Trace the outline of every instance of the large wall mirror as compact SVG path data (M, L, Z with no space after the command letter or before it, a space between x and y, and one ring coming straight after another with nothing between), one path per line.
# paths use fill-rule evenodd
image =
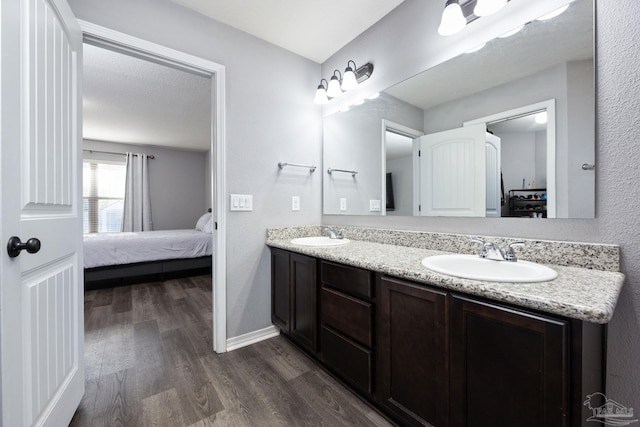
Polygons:
M323 214L356 215L557 218L593 218L595 213L595 164L594 0L576 0L560 15L552 19L531 21L515 34L490 41L480 50L463 54L393 86L361 104L325 117L323 144Z

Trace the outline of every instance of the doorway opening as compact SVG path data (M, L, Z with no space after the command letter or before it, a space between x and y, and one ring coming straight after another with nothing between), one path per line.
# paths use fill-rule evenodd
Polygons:
M226 217L226 202L224 197L225 179L225 143L224 132L225 100L224 95L225 69L222 65L121 33L79 20L84 36L84 42L96 46L166 66L210 79L210 141L207 161L212 171L205 187L208 189L211 203L213 252L212 261L212 294L213 350L219 353L226 351L226 235L225 231Z

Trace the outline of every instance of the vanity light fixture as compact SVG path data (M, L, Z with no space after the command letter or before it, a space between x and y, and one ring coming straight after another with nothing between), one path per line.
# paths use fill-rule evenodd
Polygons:
M349 59L347 67L345 70L344 75L341 86L342 90L346 91L354 89L358 86L358 82L357 82L354 70L356 66L355 62ZM354 68L350 68L350 63L353 63Z
M327 95L332 98L339 96L343 93L341 88L340 85L341 75L339 70L334 70L334 73L329 82L327 91ZM336 75L336 73L340 74L340 80Z
M508 0L477 0L473 13L478 17L487 16L491 15L497 12L505 6Z
M373 64L367 63L360 67L356 68L356 64L353 60L349 60L343 76L337 68L327 84L326 79L321 79L321 82L316 91L314 103L319 105L326 104L332 98L338 97L345 91L354 89L361 83L369 78L373 71Z
M446 36L455 34L462 30L467 25L467 20L464 16L458 0L447 0L438 31L440 35Z
M315 104L322 105L328 103L329 100L327 94L326 87L323 82L327 83L326 79L321 79L321 83L318 87L315 95L314 102Z

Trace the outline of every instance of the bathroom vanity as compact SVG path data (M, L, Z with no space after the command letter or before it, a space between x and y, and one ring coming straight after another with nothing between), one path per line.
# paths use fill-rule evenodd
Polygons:
M349 244L338 247L307 247L291 244L289 235L275 232L268 236L272 260L272 320L289 339L341 380L401 425L465 426L469 425L570 426L586 425L590 412L583 404L587 394L605 390L605 332L624 278L619 272L557 265L552 265L559 275L554 281L538 283L496 283L456 278L429 271L420 264L422 257L442 253L425 247L435 243L421 243L418 248L383 243L353 239ZM574 247L576 254L593 252L593 248ZM453 241L466 242L468 236L452 236ZM408 237L396 235L391 237L398 242ZM566 248L559 248L566 262ZM607 247L605 251L617 252L617 248ZM443 239L439 235L425 241Z

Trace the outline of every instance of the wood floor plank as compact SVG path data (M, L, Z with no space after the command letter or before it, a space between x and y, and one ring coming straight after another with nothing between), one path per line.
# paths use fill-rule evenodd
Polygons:
M114 292L111 306L114 313L121 313L128 312L132 310L132 286L123 286L116 292Z
M163 286L159 283L155 283L154 286L149 286L149 290L154 311L154 317L158 324L160 332L164 332L170 330L175 329L179 327L174 310L174 300L168 296Z
M125 287L86 292L85 332L86 394L72 422L72 427L103 426L163 426L180 427L231 426L235 427L274 426L388 426L387 421L367 404L318 367L310 358L281 336L224 354L215 354L212 350L211 275L204 275L190 278L176 279L165 283L153 282Z
M190 424L207 417L220 411L224 408L213 385L208 381L203 367L190 342L184 335L181 330L171 330L162 334L162 346L169 362L172 382L180 397L180 405L185 423Z
M293 390L318 411L322 419L326 421L327 425L341 425L364 426L374 425L371 419L367 417L367 413L370 409L365 404L354 398L355 396L345 394L342 386L332 381L327 381L328 376L322 375L317 372L308 372L293 380L289 383ZM383 418L379 418L377 426L391 426L391 424Z
M272 368L250 346L235 351L216 356L224 370L207 372L213 376L218 375L227 376L222 381L227 384L232 384L236 400L242 402L253 411L260 411L259 417L268 417L273 425L314 425L320 418L316 412L290 388L287 381L279 376L277 372ZM233 395L226 394L222 399L226 407L234 405ZM215 363L216 355L208 358L209 363Z
M102 426L106 427L117 426L134 426L139 425L140 415L140 401L135 394L135 369L128 369L122 371L102 376L99 378L96 396L96 402L92 419L91 426Z
M145 398L141 401L142 411L142 426L167 427L185 426L180 407L178 395L176 389L171 389Z
M255 344L255 349L257 353L264 354L265 359L287 382L317 367L309 358L294 347L291 343L284 339L268 340Z
M132 303L133 319L134 323L137 323L155 319L155 308L152 299L150 288L153 284L145 283L132 286Z
M188 299L184 299L175 300L173 306L176 320L183 334L190 342L194 350L197 357L208 355L213 353L213 348L212 323L200 314L198 307Z
M113 300L114 290L116 288L103 288L105 289L100 289L93 291L95 292L92 306L95 307L103 306L107 305L111 305Z
M90 426L92 422L94 412L96 403L98 384L98 379L89 379L85 381L85 393L79 405L69 426L69 427Z
M169 389L173 387L170 377L167 373L170 369L166 356L163 350L158 326L156 320L134 323L135 361L137 386L136 391L139 398L144 398L161 392Z
M111 313L107 318L107 326L104 332L105 336L105 344L100 375L102 376L131 368L135 365L135 353L133 324L131 311L124 313Z

